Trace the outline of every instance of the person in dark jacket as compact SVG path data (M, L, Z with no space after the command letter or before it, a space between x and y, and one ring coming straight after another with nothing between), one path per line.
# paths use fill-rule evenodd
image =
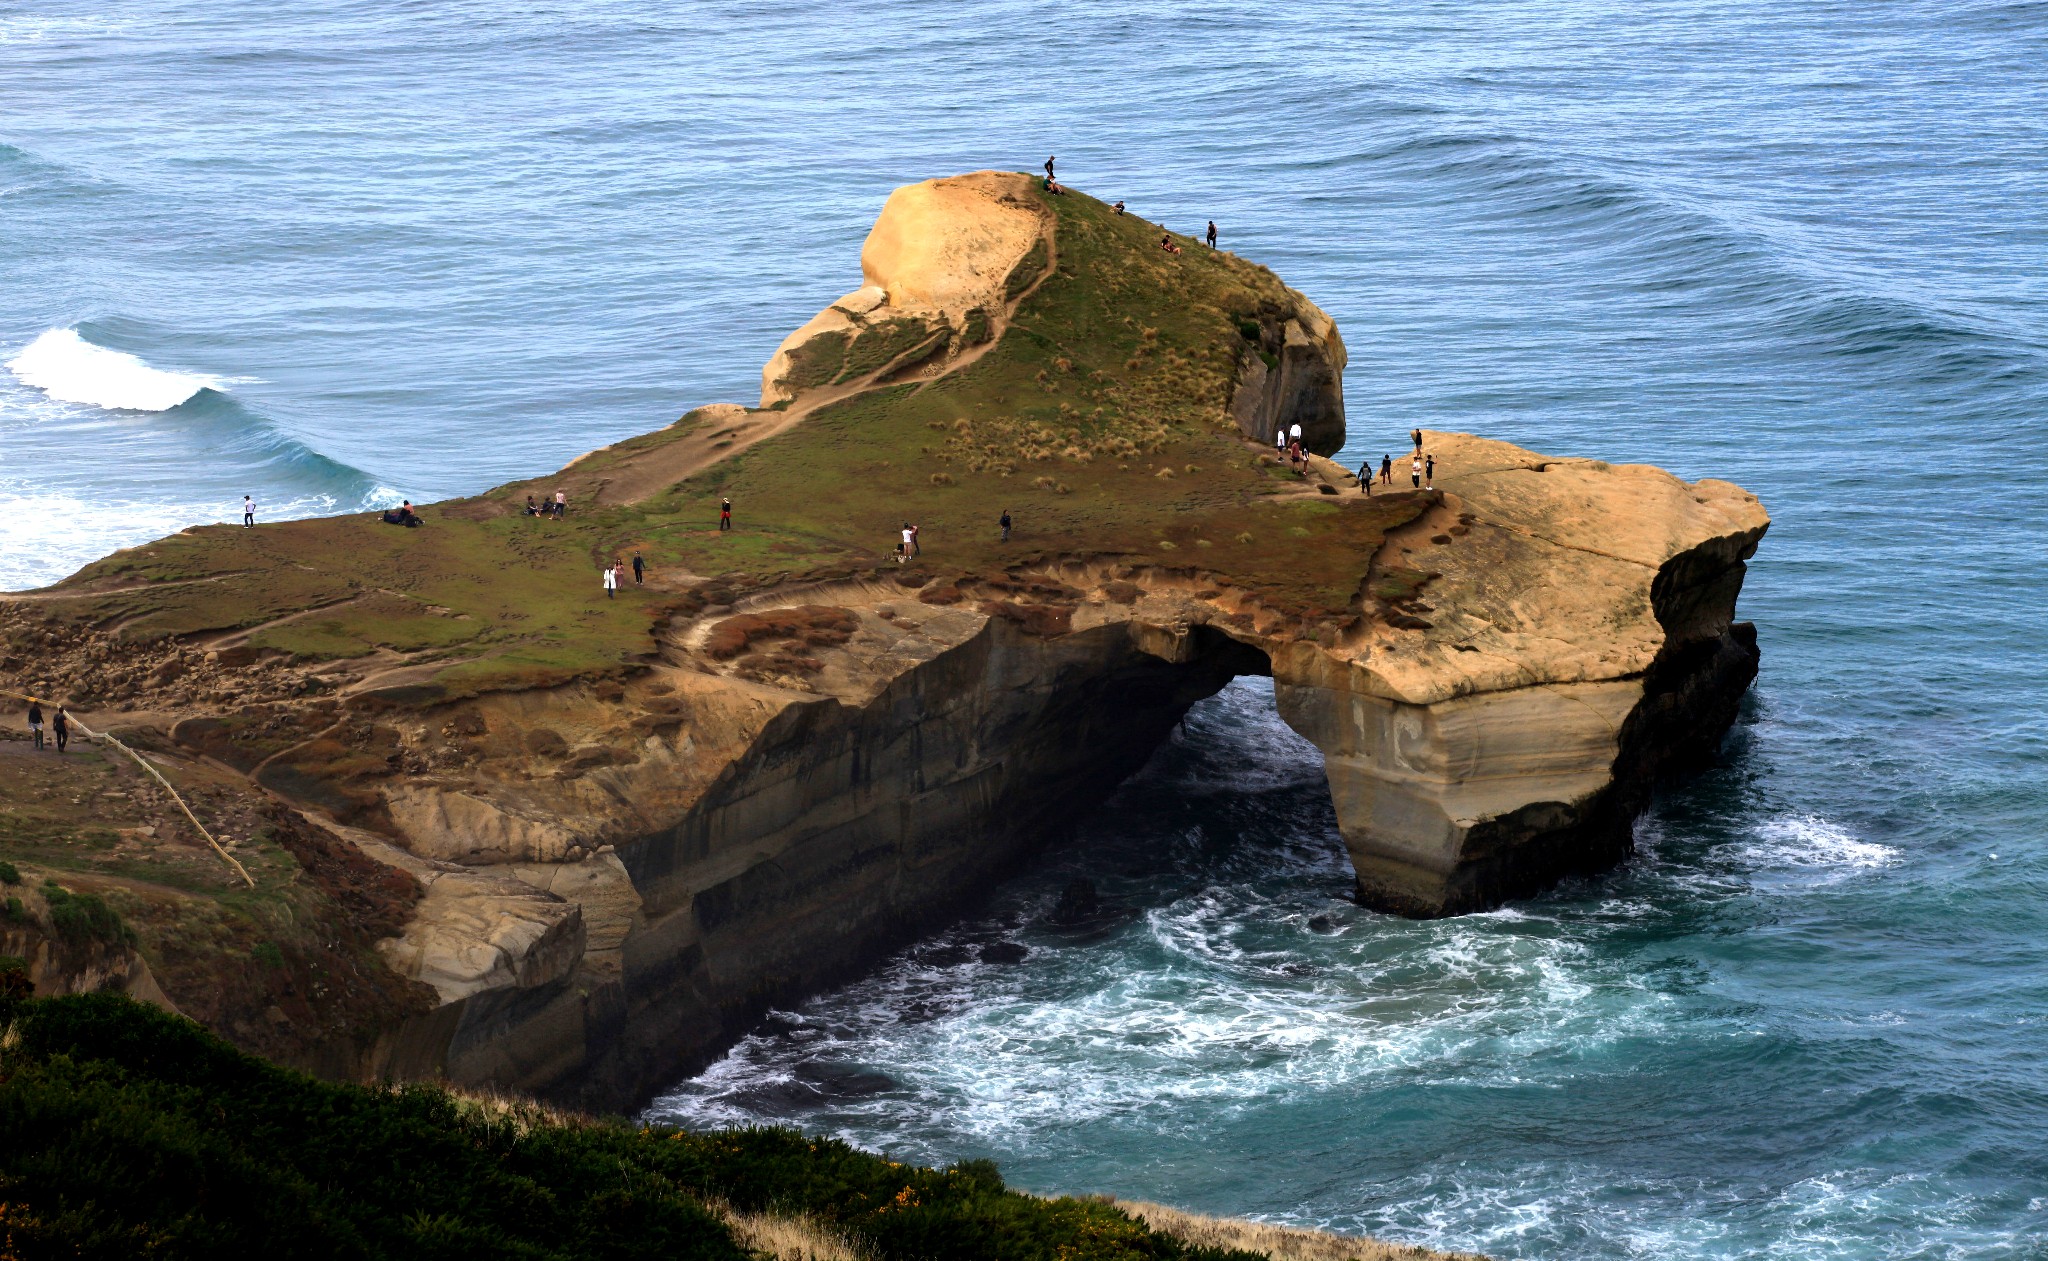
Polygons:
M55 712L52 723L56 749L60 754L65 751L69 736L69 719L64 707L60 705Z
M27 717L31 729L34 748L41 751L45 746L45 742L43 729L44 717L39 701L31 700Z

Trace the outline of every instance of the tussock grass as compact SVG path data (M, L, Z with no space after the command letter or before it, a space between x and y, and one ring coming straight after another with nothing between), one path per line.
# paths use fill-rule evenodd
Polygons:
M1223 1218L1180 1210L1149 1202L1116 1200L1116 1207L1158 1231L1175 1237L1192 1246L1259 1253L1278 1261L1485 1261L1474 1254L1441 1252L1415 1246L1233 1218Z

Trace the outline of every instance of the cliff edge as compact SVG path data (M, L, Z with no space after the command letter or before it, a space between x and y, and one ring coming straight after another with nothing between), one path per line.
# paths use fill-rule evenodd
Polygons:
M1297 422L1318 453L1342 444L1344 346L1328 316L1261 267L1022 176L985 172L898 190L862 250L862 284L784 341L766 366L760 407L710 406L539 479L426 509L420 530L358 517L194 530L107 558L54 588L0 600L0 687L67 700L235 806L274 821L246 831L264 897L289 885L307 835L405 886L375 904L394 923L373 949L397 985L341 1013L304 996L319 982L294 970L300 1005L221 1013L216 1028L299 1028L283 1053L332 1073L428 1075L618 1107L720 1049L762 1007L828 983L974 899L1139 768L1188 706L1240 674L1272 674L1283 717L1320 747L1364 902L1411 916L1478 910L1617 861L1654 783L1711 757L1756 669L1755 633L1733 616L1745 566L1769 520L1741 488L1432 431L1435 485L1365 488L1320 457L1298 471L1272 454L1272 435ZM126 835L117 864L51 844L16 854L37 880L63 878L127 906L209 894L190 873L168 893L150 863L199 861L165 836ZM648 575L608 597L599 569L638 554ZM141 955L168 950L175 917L142 920ZM331 860L326 913L366 882ZM158 966L154 984L190 1011L189 979ZM570 506L561 519L521 510L560 491Z

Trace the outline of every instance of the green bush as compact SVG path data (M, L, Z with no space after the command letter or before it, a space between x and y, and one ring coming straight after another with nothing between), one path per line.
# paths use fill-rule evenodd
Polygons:
M52 929L62 938L73 943L96 941L131 944L135 936L115 910L96 894L76 894L51 881L44 885L42 892L49 909Z
M699 1197L717 1195L744 1211L811 1212L865 1241L882 1261L1249 1261L1257 1255L1191 1248L1096 1200L1044 1200L1007 1190L992 1163L979 1160L940 1170L902 1165L840 1143L770 1128L704 1133L549 1120L537 1113L484 1108L429 1086L379 1089L324 1083L241 1054L188 1021L111 994L12 1002L13 1039L0 1080L0 1175L14 1247L23 1255L185 1258L247 1255L334 1258L658 1258L662 1261L745 1261L745 1254Z
M24 905L18 896L10 896L5 899L4 910L4 916L7 920L16 922L25 921L27 917Z
M19 871L15 865L8 861L0 860L0 884L11 885L18 885L22 883Z

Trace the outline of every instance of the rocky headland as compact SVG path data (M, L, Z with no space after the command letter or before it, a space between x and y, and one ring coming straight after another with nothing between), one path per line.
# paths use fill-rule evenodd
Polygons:
M1244 673L1273 676L1281 715L1320 749L1365 904L1416 917L1479 910L1620 861L1654 785L1711 759L1757 667L1754 629L1735 620L1735 598L1768 516L1741 487L1431 431L1435 487L1361 487L1324 457L1300 474L1273 454L1273 434L1297 422L1322 456L1343 443L1343 344L1330 318L1263 268L1184 239L1169 253L1156 226L1018 175L986 172L906 187L890 197L861 255L862 284L784 341L766 367L759 406L711 406L540 479L428 508L417 531L356 517L194 530L107 558L54 588L0 599L0 688L58 699L146 752L227 835L258 886L244 889L122 760L95 749L61 767L8 741L0 850L22 877L0 937L47 991L117 986L187 1011L248 1048L336 1076L431 1076L599 1107L622 1107L720 1049L765 1006L828 984L977 899L1138 769L1188 706ZM599 567L640 553L648 583L605 596ZM560 521L521 510L560 489L569 501ZM80 896L118 914L70 931ZM902 522L918 522L920 555L897 559Z

